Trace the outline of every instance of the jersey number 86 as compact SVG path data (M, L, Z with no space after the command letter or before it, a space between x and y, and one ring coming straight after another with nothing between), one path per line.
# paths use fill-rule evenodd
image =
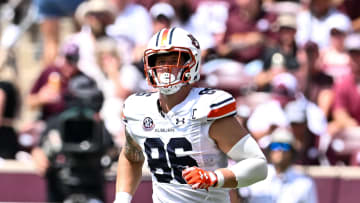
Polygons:
M175 178L175 180L182 184L186 184L185 180L182 177L182 170L187 167L198 166L197 162L193 158L189 156L184 156L178 157L175 152L175 149L183 149L184 152L192 150L192 145L187 139L182 137L183 138L171 138L167 145L166 150L164 144L160 138L147 138L144 144L145 148L145 152L147 156L149 168L156 178L158 182L168 183ZM158 156L153 156L152 152L157 149ZM162 173L160 173L156 170L162 170ZM173 175L171 174L173 170ZM169 164L167 160L169 160Z

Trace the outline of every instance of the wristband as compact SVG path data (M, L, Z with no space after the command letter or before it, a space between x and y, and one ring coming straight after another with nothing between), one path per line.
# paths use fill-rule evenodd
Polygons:
M216 174L217 178L217 182L215 186L217 188L221 188L224 184L224 176L221 171L215 170L214 173Z
M130 203L132 199L132 195L126 192L117 192L116 195L114 203Z

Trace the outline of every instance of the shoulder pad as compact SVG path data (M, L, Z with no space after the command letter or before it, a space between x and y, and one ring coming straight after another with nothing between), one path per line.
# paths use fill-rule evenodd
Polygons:
M214 120L219 119L224 117L236 115L237 112L236 107L236 101L233 96L229 93L222 90L217 89L203 88L199 88L198 91L199 99L196 106L199 110L199 113L200 117L205 118L209 121L210 120Z
M135 93L129 96L124 102L122 113L121 117L122 117L123 122L126 126L127 121L130 119L135 120L138 115L140 115L144 112L146 112L147 111L143 108L147 108L148 105L143 105L146 104L155 103L156 99L158 98L156 92L138 92L140 93Z

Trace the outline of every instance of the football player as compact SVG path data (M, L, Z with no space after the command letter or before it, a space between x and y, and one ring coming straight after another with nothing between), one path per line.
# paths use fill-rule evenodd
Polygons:
M267 175L266 159L256 142L252 137L242 126L236 115L236 101L229 93L216 89L192 87L194 83L200 79L200 49L198 41L189 33L180 28L161 29L152 37L144 54L144 64L146 76L150 85L160 91L149 93L137 93L130 96L126 99L123 109L123 120L126 130L126 143L121 152L119 158L116 185L116 195L115 202L130 202L141 180L142 166L145 160L152 174L153 188L153 202L230 202L228 193L230 188L244 187L264 179ZM236 164L227 167L228 158L234 160Z

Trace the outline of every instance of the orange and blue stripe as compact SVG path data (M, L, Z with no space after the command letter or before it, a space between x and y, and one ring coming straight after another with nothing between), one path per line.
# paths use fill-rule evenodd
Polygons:
M157 38L156 41L156 46L158 46L160 42L160 47L161 46L165 46L168 41L170 45L172 42L173 33L175 29L175 28L170 29L172 30L168 29L163 29L162 31L158 32Z
M235 115L237 113L236 108L236 102L234 98L232 97L215 104L213 104L210 106L211 110L207 116L209 120L217 119L223 117Z

